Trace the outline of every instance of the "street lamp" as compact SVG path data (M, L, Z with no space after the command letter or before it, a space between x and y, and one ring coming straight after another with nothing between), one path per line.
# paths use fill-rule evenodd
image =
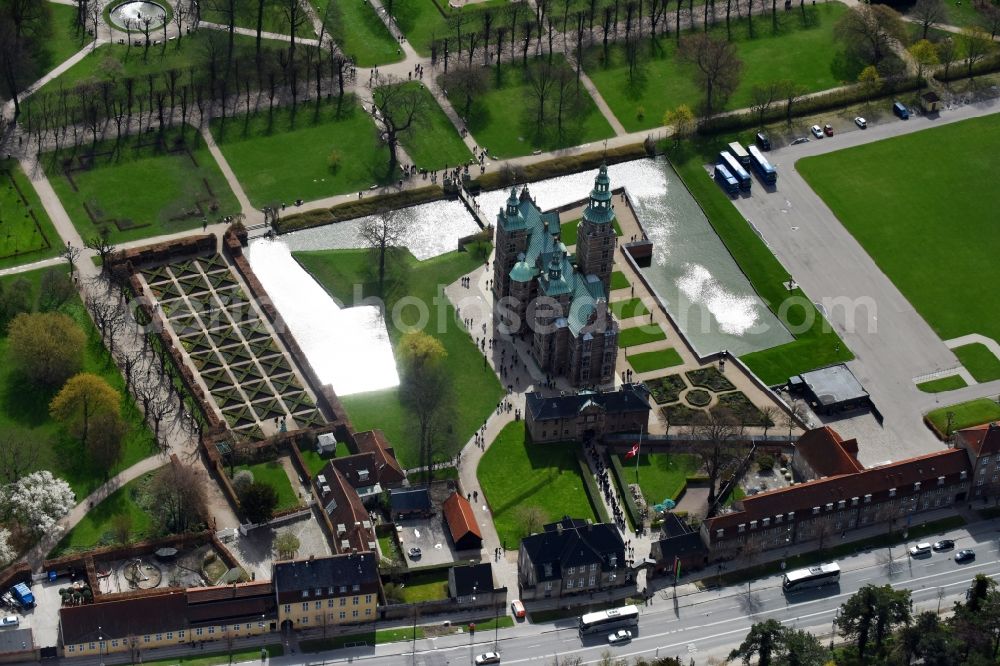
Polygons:
M836 624L839 617L839 608L835 612L832 623L831 631L830 644L829 648L831 653L833 652L834 648L834 641L836 629Z
M471 621L468 626L470 638L470 663L474 661L474 645L475 623ZM471 597L472 605L474 606L476 599L476 594L478 587L478 583L474 583L473 588L473 592Z
M103 655L104 657L104 640L102 628L100 625L98 628L99 654L99 658L100 666L104 666Z

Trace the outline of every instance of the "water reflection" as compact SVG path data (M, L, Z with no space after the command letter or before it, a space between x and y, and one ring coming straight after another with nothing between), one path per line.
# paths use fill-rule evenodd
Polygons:
M289 246L283 237L277 240L254 239L247 250L249 263L322 382L330 384L339 396L398 386L399 379L385 323L377 307L363 306L342 309L316 281L292 258Z

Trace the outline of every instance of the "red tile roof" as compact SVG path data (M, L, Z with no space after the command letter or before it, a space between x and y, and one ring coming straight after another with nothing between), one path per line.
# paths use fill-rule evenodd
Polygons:
M229 585L224 585L205 587L187 588L188 603L200 603L228 599L234 599L273 594L273 587L270 581L262 581Z
M402 482L406 477L394 454L394 450L388 443L383 432L379 430L370 430L354 434L354 439L359 453L371 453L375 455L376 463L376 476L379 482L384 485L393 485Z
M845 441L829 425L810 430L803 434L796 443L796 453L801 456L817 476L833 476L861 472L864 468L856 458L858 447L857 441L853 439Z
M1000 453L1000 424L996 423L991 423L958 431L959 436L969 450L977 457L984 455L989 455Z
M449 527L453 540L457 545L470 534L481 542L482 537L471 506L467 499L454 491L445 501L442 508L446 522Z
M334 535L334 545L337 553L365 552L370 550L369 543L375 540L371 530L364 527L364 522L369 521L369 515L356 491L332 463L328 463L314 481L322 503L323 510L327 512L335 530L342 524L347 533ZM319 475L325 479L325 484L319 481Z

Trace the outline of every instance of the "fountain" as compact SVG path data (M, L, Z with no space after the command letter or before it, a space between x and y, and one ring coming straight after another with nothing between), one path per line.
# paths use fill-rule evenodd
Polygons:
M111 22L117 27L125 30L127 21L132 29L142 29L145 18L150 20L149 28L160 27L167 19L167 10L163 5L147 0L128 0L112 8L109 14Z

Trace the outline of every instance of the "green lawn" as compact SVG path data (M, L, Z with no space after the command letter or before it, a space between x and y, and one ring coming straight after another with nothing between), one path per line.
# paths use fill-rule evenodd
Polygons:
M995 421L1000 419L1000 407L995 400L985 398L970 401L936 409L930 412L926 416L942 434L948 435L948 414L953 413L951 431Z
M535 150L550 151L613 137L614 133L607 121L600 113L589 94L581 86L578 96L575 84L568 86L566 108L564 112L562 134L557 130L556 94L549 92L543 121L539 124L535 106L535 96L525 78L523 69L516 65L502 65L499 83L492 69L487 77L487 90L475 97L466 114L464 97L453 88L448 93L448 98L459 116L466 118L467 126L479 145L487 148L490 155L503 159L530 154ZM560 56L554 60L558 67L569 67ZM447 82L442 76L441 85L448 90Z
M41 203L37 193L16 160L0 160L0 268L37 261L57 255L62 247L62 242Z
M459 135L457 131L429 90L420 82L407 82L400 85L419 90L428 111L422 121L401 141L407 153L418 167L433 171L468 163L472 158L472 154Z
M278 495L278 504L275 510L278 511L295 507L301 504L297 491L293 487L284 466L277 460L251 465L238 465L234 471L248 470L252 473L255 482L268 484L276 490Z
M629 288L631 285L630 281L624 273L619 271L614 271L611 276L610 286L611 290Z
M639 484L649 506L660 503L666 498L676 501L686 485L686 479L698 471L700 464L697 456L690 454L641 453L634 458L625 459L623 455L619 457L626 482L635 483L637 465Z
M356 2L349 0L311 0L320 18L327 17L327 29L345 53L355 58L358 67L369 67L397 62L402 59L398 44L392 36L369 2Z
M122 414L127 426L122 456L119 462L109 470L101 469L91 463L77 439L68 437L49 416L48 406L57 391L42 391L23 382L6 362L7 344L6 334L0 334L0 432L8 432L15 428L25 431L35 444L38 456L30 471L45 469L66 480L75 492L79 501L103 483L105 479L158 452L151 433L144 423L134 401L124 393L124 380L110 361L109 356L80 300L75 297L61 309L76 320L88 334L88 343L84 352L83 371L100 375L122 394ZM0 278L8 289L20 278L26 279L37 297L39 281L44 271L40 270ZM67 270L61 267L53 270Z
M211 129L216 141L254 206L259 207L283 202L290 203L299 198L309 201L329 196L368 189L370 185L392 182L397 174L388 174L389 153L387 148L379 143L373 122L352 97L348 95L339 111L336 101L321 104L318 110L315 105L302 106L295 115L288 108L276 109L271 119L266 110L247 120L242 117L232 119L223 127L218 119L212 120ZM335 171L330 168L329 158L333 150L339 154L339 164Z
M52 556L56 556L66 552L89 550L99 546L105 546L117 543L113 531L113 521L116 515L128 515L131 519L131 541L138 541L156 536L153 523L147 509L143 505L143 495L145 488L156 472L152 472L135 479L117 490L89 511L79 523L59 542Z
M469 4L459 8L452 8L446 0L399 0L391 3L387 0L382 7L390 8L398 26L416 51L423 57L431 56L431 42L435 39L451 38L449 49L452 53L459 51L455 47L456 30L449 25L449 18L461 16L452 20L462 20L462 38L464 44L467 34L472 30L479 30L482 26L482 14L486 11L492 12L495 18L493 24L494 28L504 21L502 9L510 4L508 0L485 0L485 2ZM527 10L523 10L520 15L521 20L526 16ZM437 58L442 59L440 50Z
M951 349L965 368L969 371L977 382L987 382L1000 379L1000 359L985 345L978 343L974 343Z
M568 247L576 245L578 236L578 226L581 221L581 217L577 219L561 223L560 228L560 238L564 245ZM619 275L621 279L625 280L625 286L629 286L628 280L622 272L614 271L612 278L612 289L619 288L615 286L615 275ZM617 219L612 222L616 236L621 237L622 233L620 225Z
M405 577L405 585L400 588L403 603L413 603L425 601L439 600L448 598L448 569L437 569L430 571L411 574Z
M621 320L648 315L649 311L640 298L636 297L610 303L610 308L616 317Z
M504 393L492 369L484 367L483 358L470 334L457 322L453 306L442 298L445 326L428 326L427 332L440 340L447 352L447 370L454 399L450 417L451 433L443 433L438 458L446 460L453 456L492 412ZM404 296L428 304L434 303L444 287L483 263L481 256L473 252L452 252L424 261L418 261L407 251L402 251L389 260L390 278L385 299L387 311L391 312L395 303ZM412 414L400 402L399 388L340 397L356 429L381 428L395 448L396 454L404 468L417 465L419 447ZM371 256L367 250L333 250L329 251L295 253L296 258L334 297L349 305L354 303L354 287L361 284L363 296L369 297L377 293L376 280L370 272ZM404 332L392 325L392 318L388 318L390 338L395 345ZM431 319L432 323L437 319L436 313Z
M799 161L797 168L847 228L941 338L945 340L976 332L1000 341L1000 294L995 287L1000 281L1000 235L996 228L996 212L1000 207L1000 193L992 177L1000 147L1000 116L994 114ZM934 169L929 169L921 156L933 155Z
M311 476L315 476L331 459L350 455L350 452L345 442L337 442L337 446L334 454L319 454L315 449L299 450L302 457Z
M794 80L807 92L825 90L856 79L856 72L844 71L842 51L833 34L833 26L846 7L835 1L807 8L808 26L804 28L799 11L780 13L777 33L773 31L770 18L758 18L753 21L755 37L750 40L746 21L733 20L733 39L744 65L739 85L726 104L725 109L750 107L752 86L784 79ZM703 93L692 77L695 66L678 62L674 36L654 42L647 40L640 45L641 63L636 75L630 79L622 46L614 46L609 51L609 63L603 63L603 45L592 46L585 54L585 69L616 116L629 132L661 126L664 111L684 103L694 108L703 102ZM723 40L727 36L724 21L708 31Z
M156 142L155 135L125 137L117 149L115 140L98 142L92 164L85 163L91 149L65 150L43 156L43 163L52 185L84 240L95 236L101 227L109 230L114 243L200 228L204 218L213 223L226 215L239 213L239 206L226 181L199 134L189 126L183 133L179 129L166 131L162 145Z
M48 2L47 5L51 14L51 34L45 39L45 49L49 58L43 63L45 71L50 71L79 51L86 45L84 31L76 24L77 9L73 6Z
M933 393L944 392L966 387L968 385L960 375L953 375L917 384L917 388L924 392Z
M674 366L682 364L683 360L678 352L672 348L667 349L641 353L628 356L628 361L637 373L643 373Z
M500 540L507 547L514 547L526 533L520 518L522 507L537 507L543 511L548 521L558 520L566 515L576 518L596 520L587 497L576 456L579 443L556 443L536 444L526 440L524 423L516 422L507 425L485 452L477 470L478 480L489 503Z
M619 348L625 348L633 346L666 339L666 334L658 325L645 325L633 328L621 329L618 344Z
M216 652L205 655L200 653L195 656L186 656L170 658L159 660L145 660L142 662L148 666L215 666L221 664L243 663L261 660L261 650L266 651L268 657L281 657L284 653L284 649L279 643L261 648L246 648L223 652Z
M286 35L291 35L291 30L283 3L268 2L259 4L263 7L262 24L262 31ZM235 4L235 11L234 24L238 27L256 30L258 18L257 14L258 2L241 2ZM205 21L228 26L228 17L226 13L215 8L212 3L206 3L201 9L201 18ZM311 21L304 12L300 12L296 19L302 19L297 28L296 33L297 37L315 38L316 34Z

